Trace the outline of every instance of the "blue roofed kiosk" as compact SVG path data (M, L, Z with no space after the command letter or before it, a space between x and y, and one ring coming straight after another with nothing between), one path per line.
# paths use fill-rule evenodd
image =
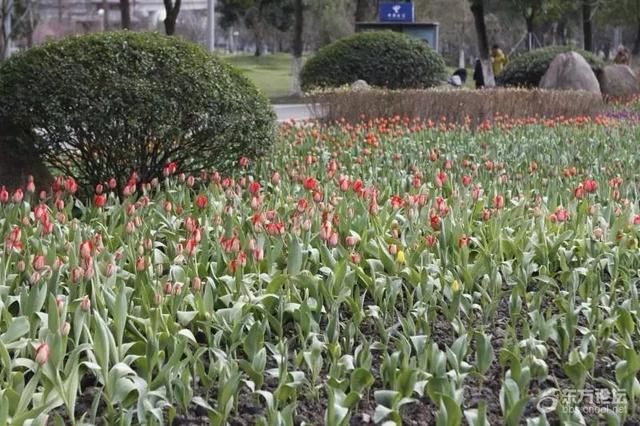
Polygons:
M396 1L398 2L380 2L378 12L378 20L371 22L355 22L356 32L389 30L403 33L416 38L423 40L429 44L429 46L437 51L439 50L439 23L433 22L415 22L415 11L414 4L410 2Z

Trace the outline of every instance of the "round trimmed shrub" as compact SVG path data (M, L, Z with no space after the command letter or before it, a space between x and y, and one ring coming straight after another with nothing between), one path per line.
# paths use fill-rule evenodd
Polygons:
M138 33L122 31L73 37L45 44L16 55L0 67L0 148L4 150L23 145L56 171L73 176L83 185L94 185L115 177L120 181L125 180L134 169L143 183L162 175L162 167L169 162L177 162L181 171L196 171L203 168L229 171L241 157L255 158L265 153L275 138L275 115L266 98L240 73L199 46L181 39L152 33Z
M422 41L402 34L389 31L359 33L339 40L321 49L305 63L301 75L302 90L337 87L352 83L357 80L365 80L369 85L391 89L424 88L437 85L446 78L446 68L442 56L430 48Z
M507 64L502 72L496 77L497 85L515 87L534 88L539 86L540 81L544 75L553 59L559 54L571 51L575 51L585 58L597 75L605 64L599 58L590 52L568 46L552 46L544 48L536 49L517 56Z

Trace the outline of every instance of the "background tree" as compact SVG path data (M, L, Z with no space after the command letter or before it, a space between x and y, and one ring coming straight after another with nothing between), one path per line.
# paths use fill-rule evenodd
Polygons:
M121 15L121 27L124 29L130 29L131 27L130 0L119 0L119 4Z
M304 25L304 7L303 0L294 0L294 22L292 48L293 61L292 80L291 94L297 96L301 94L300 73L301 73L304 47L303 33Z
M166 16L164 21L165 29L165 33L168 35L175 35L176 24L177 18L180 11L181 4L181 0L163 0L166 12Z
M309 1L305 11L304 37L308 46L315 50L336 40L351 34L354 32L354 17L356 4L350 0L318 0L313 1Z
M632 50L633 54L640 54L640 0L618 0L614 1L610 0L603 4L598 14L597 22L604 25L606 24L624 27L628 27L632 30L634 34L632 46ZM618 46L612 46L615 48Z
M219 0L219 5L218 9L222 16L221 26L226 29L240 22L253 32L255 44L255 55L260 57L264 52L264 44L267 33L269 29L276 29L282 32L289 30L294 10L293 0Z
M592 0L582 0L582 11L581 18L582 16L583 38L583 48L588 51L593 51L593 32L592 28L593 8L594 5Z
M7 59L11 53L11 47L13 39L25 39L28 47L33 46L33 36L38 20L38 15L37 4L32 0L0 0L0 61Z
M470 0L471 4L470 8L473 16L476 31L479 55L482 66L485 87L491 87L495 86L495 81L489 55L489 46L485 21L484 0Z

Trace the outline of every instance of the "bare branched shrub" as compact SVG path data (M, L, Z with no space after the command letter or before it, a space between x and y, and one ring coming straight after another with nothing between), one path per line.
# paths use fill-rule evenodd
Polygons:
M491 121L498 116L515 119L593 116L601 112L604 104L600 96L585 92L571 91L554 91L511 89L477 90L454 90L440 89L395 91L378 89L355 91L345 89L317 92L309 95L315 107L314 115L327 121L344 120L351 122L356 122L364 118L390 117L397 116L439 121L444 118L447 122L477 124L487 121Z

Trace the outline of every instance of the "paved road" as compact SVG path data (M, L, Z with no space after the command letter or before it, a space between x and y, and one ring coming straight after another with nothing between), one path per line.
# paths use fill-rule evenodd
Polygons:
M310 105L304 104L278 104L273 106L279 121L281 122L293 119L296 120L303 120L308 119L314 117L310 109Z

